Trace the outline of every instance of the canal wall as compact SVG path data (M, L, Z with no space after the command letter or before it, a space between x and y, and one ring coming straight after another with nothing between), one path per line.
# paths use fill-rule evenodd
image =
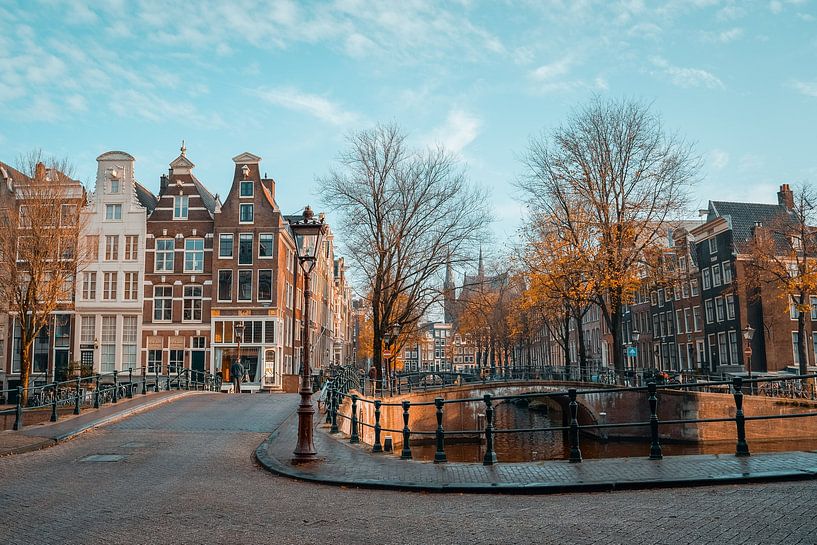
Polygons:
M542 381L519 384L469 384L432 391L407 393L382 400L381 417L382 437L391 436L395 445L402 445L403 414L402 401L410 401L409 426L413 433L429 433L425 437L432 440L436 425L436 409L433 403L437 396L448 400L470 400L460 403L445 403L443 424L445 431L483 431L485 406L482 399L485 393L498 397L540 392L562 392L571 387L578 388L578 420L580 425L649 422L648 396L646 392L612 388L604 392L581 394L588 384L565 382ZM728 393L706 392L662 388L658 392L658 421L689 419L730 418L735 416L734 396ZM747 440L784 440L817 438L817 417L754 420L746 423ZM736 441L735 422L710 423L663 424L658 428L662 441L696 443ZM817 412L817 402L811 400L778 398L744 395L744 412L745 416L778 415ZM641 440L649 438L649 429L646 425L582 430L603 439ZM359 418L363 424L360 435L363 443L374 444L374 404L363 401L374 399L359 397L358 406ZM350 431L351 400L345 399L339 407L338 426L347 435ZM561 410L564 425L569 415L567 395L548 397L546 403ZM424 437L420 434L411 436L413 440ZM496 399L494 407L506 401Z

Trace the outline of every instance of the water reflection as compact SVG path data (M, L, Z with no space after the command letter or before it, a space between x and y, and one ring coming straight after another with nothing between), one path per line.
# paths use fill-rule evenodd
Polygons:
M566 432L525 432L508 434L497 434L495 438L495 448L498 460L502 462L517 462L568 459L569 455L569 445ZM561 411L539 412L504 402L495 408L496 429L558 427L563 425ZM617 441L601 442L590 436L581 435L580 445L583 457L587 459L625 457L648 457L650 448L648 440L621 442ZM662 444L663 454L667 456L697 454L735 454L735 442L699 444ZM454 462L481 462L485 451L484 442L464 442L447 438L445 449L448 460ZM750 450L755 453L766 452L811 450L817 449L817 439L789 441L749 441ZM415 441L412 445L413 458L417 460L434 460L435 444L419 444Z

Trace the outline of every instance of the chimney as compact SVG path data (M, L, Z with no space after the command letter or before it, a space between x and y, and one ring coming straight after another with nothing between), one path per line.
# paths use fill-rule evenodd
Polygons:
M785 207L788 210L793 210L794 206L794 198L793 193L790 188L789 184L783 184L780 186L780 190L777 194L778 198L778 204Z
M46 180L46 169L45 165L41 162L37 162L35 169L35 179L40 180Z
M267 178L265 172L265 177L260 181L269 192L274 202L275 199L275 181L271 178Z
M168 187L169 183L169 179L167 175L162 175L160 178L160 189L159 193L163 195L166 191Z

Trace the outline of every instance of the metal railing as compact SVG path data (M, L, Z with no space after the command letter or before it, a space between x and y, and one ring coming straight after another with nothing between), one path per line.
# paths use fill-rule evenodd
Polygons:
M28 400L23 400L24 390L21 385L13 389L0 390L0 396L5 401L16 396L14 409L0 410L0 414L16 414L12 430L21 430L24 425L24 414L41 409L51 408L50 421L57 422L59 418L59 408L73 407L73 414L79 415L83 408L97 408L110 403L118 403L120 399L166 390L194 390L217 391L220 386L220 376L208 372L179 367L172 369L168 366L166 374L161 374L159 368L155 366L150 368L140 367L92 375L28 387Z
M413 402L406 400L398 402L361 398L358 394L330 387L326 421L331 423L330 433L339 433L337 418L348 419L350 424L349 443L359 443L363 427L373 429L372 453L384 452L380 434L384 432L400 434L402 438L401 459L412 459L411 440L412 436L433 437L436 446L434 463L446 462L445 441L446 436L472 436L485 441L484 465L491 465L498 462L493 442L497 434L538 433L567 433L569 448L568 461L575 463L581 462L580 435L582 431L645 427L649 428L649 459L656 460L663 458L658 429L668 426L733 422L735 426L736 456L749 456L745 425L746 421L754 421L813 417L817 416L817 406L806 412L796 413L745 416L743 411L744 385L757 392L764 385L774 381L789 381L793 384L814 380L817 374L791 376L782 380L780 377L745 380L739 376L727 381L715 381L704 383L669 384L659 385L652 381L643 386L623 388L597 388L581 390L574 388L558 391L543 391L512 395L494 396L486 393L481 397L448 400L440 396L429 402ZM657 412L660 390L683 390L692 391L721 386L724 392L732 394L734 401L734 416L659 420ZM567 425L532 428L496 429L494 419L494 406L497 402L544 397L561 398L567 402ZM648 420L610 423L578 424L579 400L581 396L627 392L645 392L649 416ZM484 403L485 427L478 429L444 430L444 412L447 404ZM434 430L410 429L410 412L412 407L435 406L436 426ZM380 420L382 407L401 407L403 429L382 428ZM359 403L374 404L374 421L369 423L363 421ZM350 399L350 415L340 414L339 407L343 399Z

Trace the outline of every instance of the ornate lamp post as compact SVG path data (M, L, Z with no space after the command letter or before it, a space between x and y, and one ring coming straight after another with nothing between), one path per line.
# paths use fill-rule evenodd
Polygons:
M303 333L303 346L301 386L299 392L301 400L297 410L299 423L298 428L298 441L292 460L293 464L315 461L317 453L314 446L313 437L313 416L315 411L311 399L312 393L310 371L310 310L311 288L311 273L316 264L322 237L326 229L322 214L319 220L315 220L313 211L308 205L304 211L302 220L289 223L295 238L299 262L303 271L304 286Z
M401 328L400 323L395 323L390 326L391 334L390 336L391 340L391 364L390 366L392 379L390 392L393 396L394 393L396 377L396 363L397 357L395 352Z
M234 335L237 345L237 354L235 360L238 363L243 367L241 355L241 343L243 339L244 325L243 321L235 322L233 327L234 331ZM239 378L243 381L243 377ZM229 378L234 379L233 376ZM234 392L237 393L242 393L240 392Z
M752 349L751 344L755 331L749 324L743 329L743 336L746 341L746 346L744 351L747 361L748 373L748 377L749 381L753 380L752 379L752 370L751 363ZM753 393L753 384L750 382L750 393Z

